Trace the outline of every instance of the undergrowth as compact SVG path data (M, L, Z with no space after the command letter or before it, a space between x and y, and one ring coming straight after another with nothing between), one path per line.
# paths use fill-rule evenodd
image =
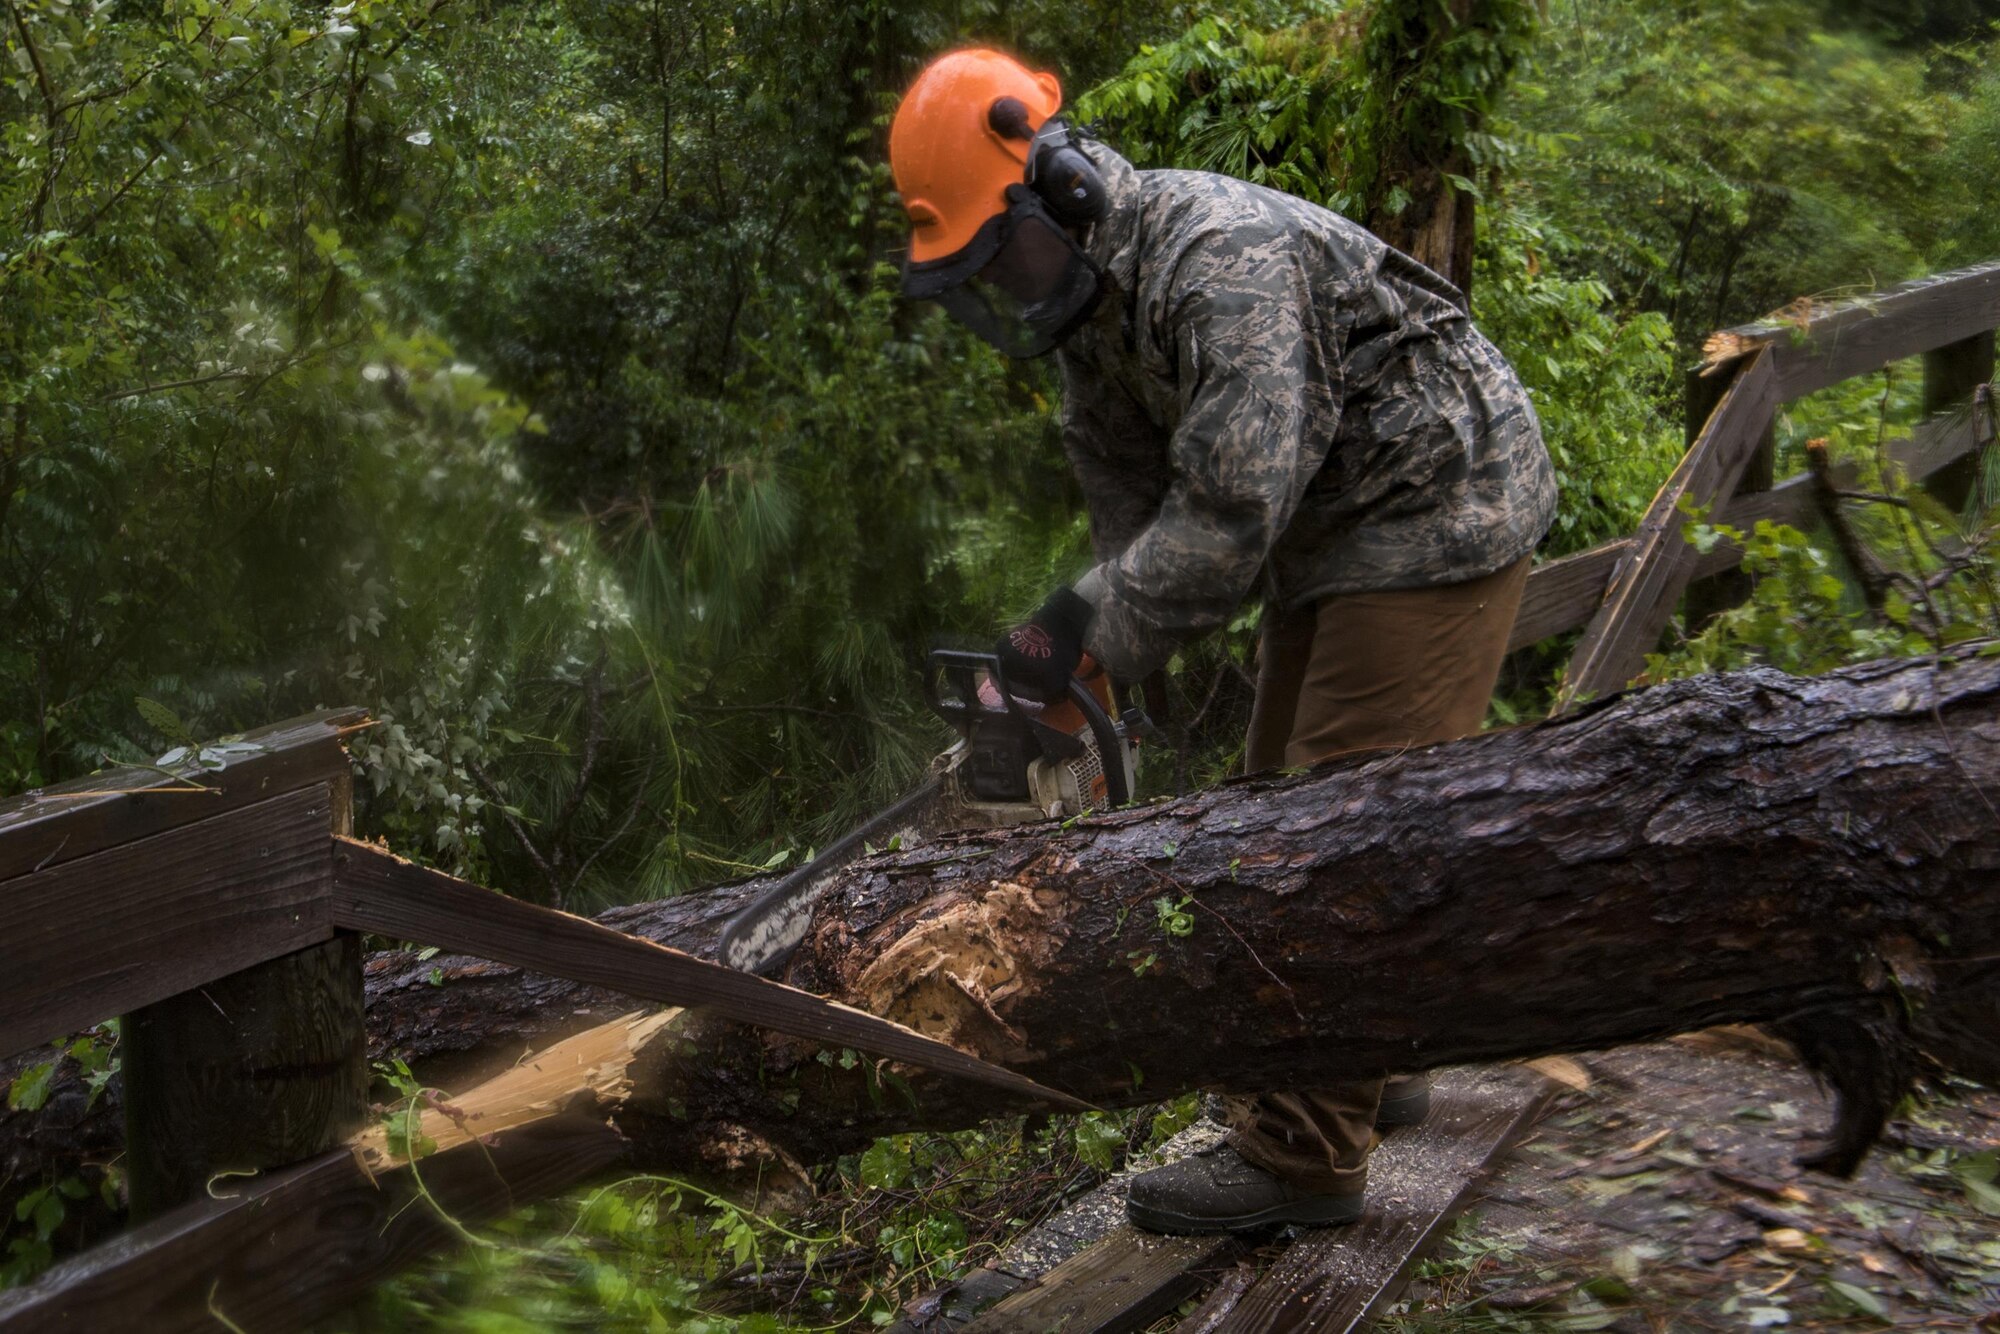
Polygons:
M1012 1238L1071 1203L1134 1155L1147 1153L1196 1119L1194 1096L1121 1114L1013 1118L970 1131L887 1136L800 1179L775 1163L758 1179L721 1184L639 1174L529 1209L471 1233L475 1241L428 1270L403 1275L326 1329L358 1334L418 1329L463 1334L495 1334L562 1329L684 1331L699 1334L820 1334L893 1324L913 1302L996 1256Z

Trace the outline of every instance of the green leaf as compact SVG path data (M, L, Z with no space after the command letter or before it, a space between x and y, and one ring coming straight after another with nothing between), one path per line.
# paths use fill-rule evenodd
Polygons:
M134 704L145 722L168 740L193 750L197 745L187 724L171 709L158 701L145 697L137 697Z
M29 1068L16 1076L9 1088L7 1103L9 1109L29 1112L38 1111L46 1102L50 1092L57 1062L51 1060Z
M882 1138L875 1141L860 1157L859 1172L863 1184L874 1189L898 1189L908 1184L912 1174L912 1164L909 1156L894 1138Z
M1085 1163L1104 1172L1112 1171L1125 1142L1124 1131L1117 1119L1109 1114L1093 1112L1083 1114L1078 1120L1074 1133L1074 1139L1079 1155Z
M1885 1322L1890 1318L1887 1305L1874 1293L1857 1285L1838 1280L1829 1280L1828 1287L1847 1303L1863 1314Z

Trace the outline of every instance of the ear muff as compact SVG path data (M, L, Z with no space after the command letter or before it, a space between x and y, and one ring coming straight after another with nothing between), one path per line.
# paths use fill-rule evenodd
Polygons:
M1108 207L1107 190L1100 171L1074 143L1074 136L1065 122L1051 116L1037 132L1030 129L1028 108L1018 99L1002 96L990 106L988 125L1003 138L1030 142L1025 180L1063 225L1084 226L1103 217Z
M1031 151L1027 181L1064 225L1085 226L1103 217L1108 209L1107 186L1095 165L1073 142L1068 126L1053 119L1045 124Z

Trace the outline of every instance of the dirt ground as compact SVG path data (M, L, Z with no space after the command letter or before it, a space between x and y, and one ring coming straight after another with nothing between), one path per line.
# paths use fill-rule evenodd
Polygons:
M1830 1122L1830 1100L1803 1068L1747 1033L1692 1037L1576 1058L1592 1077L1587 1090L1565 1092L1536 1129L1505 1158L1381 1329L1396 1334L1451 1330L1851 1330L2000 1331L2000 1193L1995 1181L2000 1132L2000 1095L1967 1088L1907 1110L1853 1181L1798 1170L1792 1154Z

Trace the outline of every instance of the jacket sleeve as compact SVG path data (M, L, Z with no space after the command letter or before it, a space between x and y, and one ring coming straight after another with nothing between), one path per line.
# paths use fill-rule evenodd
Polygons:
M1093 554L1098 563L1114 560L1142 533L1160 509L1166 483L1157 466L1162 433L1123 389L1102 377L1081 373L1073 362L1059 356L1062 390L1062 443L1087 505Z
M1308 373L1310 363L1338 366L1338 357L1309 358L1306 339L1318 336L1309 286L1296 255L1282 244L1247 245L1227 234L1195 244L1175 267L1155 337L1171 345L1182 412L1169 446L1170 483L1151 519L1114 558L1101 560L1075 587L1096 611L1085 645L1092 656L1122 678L1137 679L1163 664L1180 645L1226 623L1252 586L1324 458L1328 441L1307 437L1307 421L1338 419L1339 388ZM1331 400L1331 414L1308 411L1312 395Z

